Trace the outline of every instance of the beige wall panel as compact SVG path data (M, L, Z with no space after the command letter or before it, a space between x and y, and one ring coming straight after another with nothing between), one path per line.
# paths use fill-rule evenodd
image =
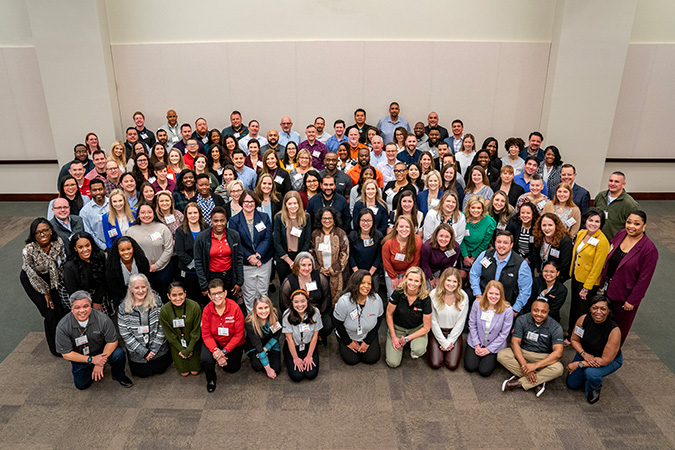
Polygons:
M675 128L672 123L675 116L675 85L673 78L675 71L675 44L632 44L629 48L613 125L608 157L659 158L675 158L672 144L675 140Z
M55 198L58 193L56 187L59 168L56 164L54 165L18 165L0 166L0 193L5 194L13 194L17 193L36 194L53 193ZM45 216L47 212L45 207Z
M299 42L295 43L297 68L297 102L292 106L297 109L293 114L294 127L304 138L304 128L320 115L326 120L326 132L333 134L333 122L339 118L343 119L348 126L353 123L353 113L356 108L363 107L369 114L367 122L373 124L373 120L377 121L375 112L364 105L366 79L363 66L364 62L365 42L340 42L324 41L322 42ZM279 120L272 123L278 130ZM277 111L280 118L284 111ZM283 105L276 105L281 109Z
M4 145L0 151L0 159L56 159L56 154L36 55L33 47L10 47L0 49L0 100L0 119L4 129L8 131L9 135L6 143L13 142L11 148ZM74 137L73 144L85 137Z
M601 190L607 190L607 182L611 173L615 171L622 171L626 176L626 190L630 192L675 192L675 181L673 164L643 163L606 163L600 187ZM592 199L598 192L591 192Z

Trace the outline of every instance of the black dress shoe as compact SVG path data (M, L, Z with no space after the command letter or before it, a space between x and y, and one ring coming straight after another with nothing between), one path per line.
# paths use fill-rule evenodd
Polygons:
M271 293L276 293L277 290L275 285L273 284L269 284L268 292ZM59 356L61 356L60 354Z
M212 381L207 381L207 391L210 393L215 391L216 387L216 381L214 380L210 380Z
M133 386L134 385L133 381L129 378L125 376L124 377L124 378L115 380L120 384L120 385L126 388L129 388Z
M598 390L594 390L590 391L587 397L587 400L589 404L593 404L599 401L600 395L600 389L596 389Z

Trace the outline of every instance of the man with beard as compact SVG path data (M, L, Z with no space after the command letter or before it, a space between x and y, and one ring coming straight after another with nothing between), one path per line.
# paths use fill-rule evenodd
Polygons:
M195 131L191 136L201 142L204 146L205 150L209 140L208 131L207 120L201 117L195 121Z
M405 141L405 149L397 154L397 159L403 162L409 166L409 165L418 161L421 154L421 152L416 148L417 144L417 140L414 135L408 135Z
M545 153L541 146L543 139L543 135L537 131L533 131L529 136L528 146L527 146L518 154L524 161L530 156L535 156L540 164L544 159Z
M420 144L419 143L417 148L422 152L428 151L432 154L433 158L438 158L438 145L441 141L441 134L439 129L433 126L428 133L428 137L427 141Z
M102 250L106 250L105 237L102 224L102 216L109 211L108 204L108 199L105 195L105 186L102 180L96 178L90 181L90 188L92 200L83 206L79 214L82 218L84 222L85 230L93 236L96 243Z
M165 147L167 154L173 145L172 144L168 142L168 135L166 131L162 129L158 129L156 133L157 144L158 143L162 144Z
M330 152L326 154L324 162L325 164L325 169L320 172L321 177L332 176L335 180L335 192L348 200L351 189L353 185L351 177L345 173L337 169L338 159L337 153Z
M187 152L187 147L188 139L192 138L193 133L192 128L190 124L185 123L180 126L181 139L173 147L178 149L185 155ZM196 139L198 146L198 152L201 153L206 154L204 145L200 139Z
M358 153L358 164L351 169L347 173L351 178L354 185L358 184L362 171L365 167L370 166L370 151L366 148L364 149L360 149ZM376 180L381 190L384 186L382 173L377 169L373 167L375 171L376 175Z
M280 160L284 158L285 154L285 146L279 143L279 134L277 130L272 129L267 132L267 144L261 147L260 156L263 156L267 150L271 149L275 151L277 155Z
M342 223L341 228L348 234L351 229L351 216L348 202L342 195L335 193L335 178L327 174L323 179L321 185L321 192L311 198L308 204L307 211L312 219L323 207L331 207L339 214Z
M457 153L462 151L462 141L464 136L463 131L464 128L463 123L460 119L455 119L452 123L452 135L445 139L445 142L448 143L450 149L453 154Z
M382 137L385 142L394 142L394 132L396 128L401 127L405 128L409 133L411 130L407 120L399 116L400 110L400 105L396 102L392 102L389 107L389 115L381 119L378 123L377 127L380 131Z
M317 117L314 122L314 126L316 127L317 131L317 140L325 144L327 140L331 137L331 135L325 131L325 119L322 117Z

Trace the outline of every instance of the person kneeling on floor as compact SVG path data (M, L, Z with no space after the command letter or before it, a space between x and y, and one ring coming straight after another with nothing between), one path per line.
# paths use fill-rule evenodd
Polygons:
M81 390L87 389L95 381L101 380L104 376L104 367L106 363L110 363L112 370L112 377L124 387L130 387L134 384L125 374L126 357L123 350L118 347L118 337L112 320L104 313L92 308L92 298L86 291L80 290L73 293L69 299L71 306L71 313L66 315L58 324L56 332L56 349L66 360L71 361L75 386Z
M536 394L538 398L545 390L545 383L561 376L564 369L563 365L559 362L563 354L563 331L561 325L549 316L550 306L545 300L538 298L533 302L530 313L517 317L511 341L511 348L507 348L500 351L497 356L499 362L514 375L502 383L502 391L512 390L522 387L525 391L536 387Z

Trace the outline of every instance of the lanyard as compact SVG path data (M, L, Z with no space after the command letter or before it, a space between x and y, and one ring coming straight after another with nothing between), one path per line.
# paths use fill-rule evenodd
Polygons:
M183 312L182 317L185 322L186 319L186 300L180 308L183 308ZM180 338L184 338L185 334L184 333L185 326L181 327L179 327L180 331ZM175 307L172 302L171 305L175 318L179 317ZM176 330L175 326L173 330Z

